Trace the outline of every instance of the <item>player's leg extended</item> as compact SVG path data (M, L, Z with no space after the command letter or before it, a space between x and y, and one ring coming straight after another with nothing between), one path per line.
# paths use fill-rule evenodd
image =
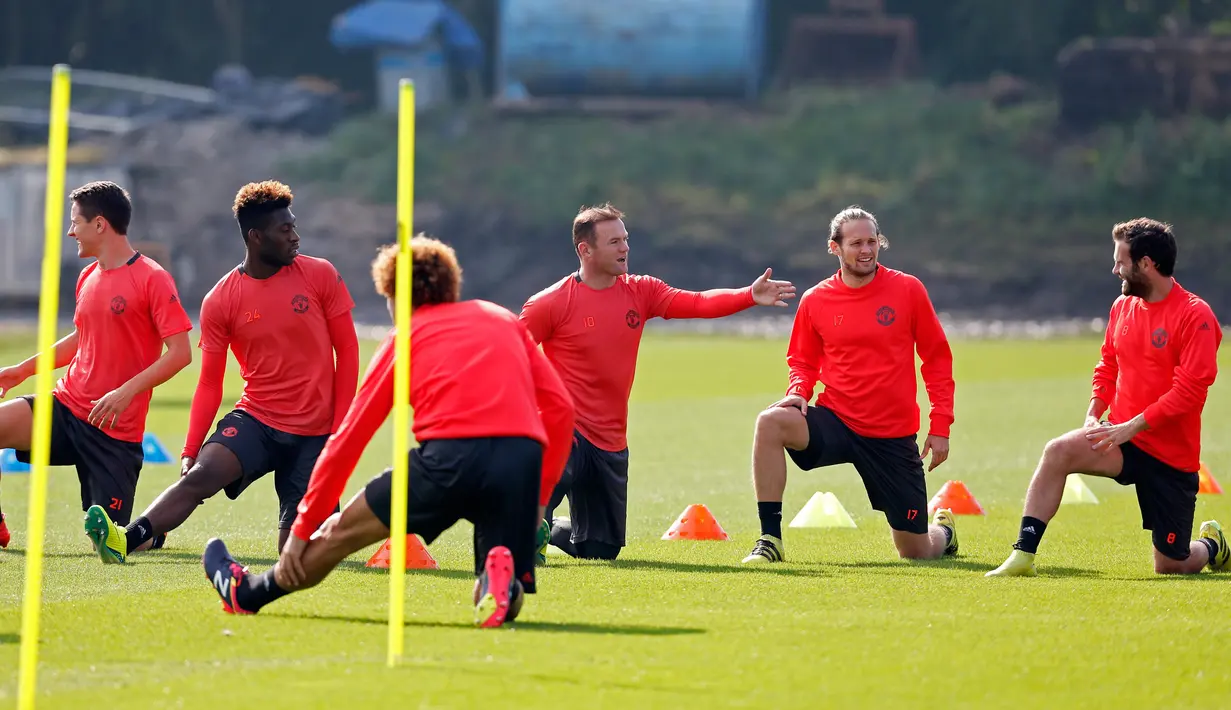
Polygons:
M234 452L222 445L207 442L202 448L196 461L189 471L161 493L145 510L140 516L123 531L127 541L128 553L148 549L156 536L168 533L182 525L203 502L242 478L243 472L242 465Z
M1075 473L1081 473L1116 479L1123 467L1123 457L1119 449L1114 447L1106 451L1094 451L1084 429L1076 429L1052 440L1045 446L1028 488L1018 539L1009 558L999 567L987 573L986 576L1035 576L1034 559L1042 536L1048 524L1059 509L1067 477Z
M0 404L0 448L9 448L21 451L29 451L31 444L31 438L33 421L32 410L29 404L23 399L16 399ZM0 505L0 548L7 547L10 541L10 534Z
M237 614L254 614L267 605L288 594L310 588L320 583L340 562L353 553L388 537L390 531L376 516L366 502L365 491L360 490L340 513L334 515L321 527L321 534L308 541L301 560L304 578L293 584L279 564L260 574L254 574L231 556L222 540L212 539L207 543L202 559L206 575L222 600L224 611Z
M785 560L782 528L782 502L786 486L787 472L785 449L801 452L808 450L810 442L809 424L804 414L794 407L772 407L761 412L756 421L751 461L753 485L757 501L761 530L761 535L750 554L743 559L743 563L765 563Z

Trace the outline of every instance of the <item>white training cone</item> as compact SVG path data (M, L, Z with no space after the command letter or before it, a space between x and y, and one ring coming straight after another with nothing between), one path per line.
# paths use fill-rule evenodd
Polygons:
M830 492L816 492L789 524L789 528L853 528L857 527L854 521L834 494Z
M1072 474L1067 477L1061 504L1098 504L1099 501L1093 492L1088 486L1080 474Z

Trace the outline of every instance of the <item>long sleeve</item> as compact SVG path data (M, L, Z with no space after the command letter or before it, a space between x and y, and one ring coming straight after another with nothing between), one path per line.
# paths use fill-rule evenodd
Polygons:
M535 390L537 407L546 432L547 442L543 456L540 487L540 505L547 505L555 488L561 477L571 451L573 431L575 424L575 411L573 403L559 374L527 334L526 343Z
M915 336L916 348L922 362L920 373L924 381L930 404L929 423L929 434L949 438L954 416L955 382L953 376L953 361L952 352L945 333L926 290L920 282L914 292Z
M713 289L701 292L678 290L670 301L663 316L665 319L718 318L729 316L755 306L751 286L740 289Z
M815 385L820 376L820 363L823 351L823 344L820 336L812 326L811 312L813 308L812 299L806 294L801 301L794 320L786 357L789 373L788 395L798 395L809 401L813 399Z
M338 431L355 395L359 373L359 348L357 336L350 309L327 320L329 333L336 359L334 373L334 414L331 432Z
M1201 410L1206 400L1209 388L1214 383L1217 373L1217 352L1221 337L1221 330L1212 312L1206 307L1198 311L1192 312L1181 330L1182 343L1179 366L1174 370L1171 388L1159 399L1144 410L1143 415L1148 425L1153 428L1187 413Z
M314 467L306 494L298 506L298 515L292 529L294 536L306 541L333 512L365 448L388 416L393 404L394 360L394 342L392 332L374 355L365 378L341 424L325 445Z
M189 425L181 458L196 458L222 401L224 380L227 357L226 351L210 350L203 350L201 368L197 386L191 404Z
M1117 300L1112 306L1100 353L1100 357L1095 366L1093 374L1091 400L1098 399L1110 405L1116 394L1118 366L1113 340L1114 332L1119 326L1119 316L1121 300Z

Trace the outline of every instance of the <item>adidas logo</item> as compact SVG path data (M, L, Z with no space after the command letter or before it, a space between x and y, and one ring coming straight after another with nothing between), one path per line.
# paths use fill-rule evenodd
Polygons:
M1210 330L1210 326L1208 322L1203 322L1199 328L1197 329L1200 331L1208 331Z
M1035 533L1035 528L1032 526L1028 526L1024 528L1023 527L1023 532Z

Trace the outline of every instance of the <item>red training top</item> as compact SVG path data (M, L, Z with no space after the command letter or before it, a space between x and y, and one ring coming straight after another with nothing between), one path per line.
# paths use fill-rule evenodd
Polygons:
M954 417L954 386L951 349L923 284L914 276L880 265L870 283L855 289L844 284L840 272L809 289L800 300L788 348L789 386L787 392L810 401L818 378L825 387L815 404L828 408L855 433L870 438L894 438L917 435L920 423L915 366L916 348L922 361L921 372L931 405L929 434L948 438Z
M332 433L352 400L358 377L358 345L351 314L354 303L336 268L326 260L301 254L268 279L254 279L237 268L230 271L205 295L200 312L201 337L199 346L204 353L201 380L194 398L183 456L195 458L219 407L228 346L234 354L246 385L236 407L269 427L294 435L317 436ZM339 357L335 368L334 350Z
M413 435L419 443L435 440L492 437L529 437L544 445L540 485L540 505L546 505L562 474L571 449L574 410L562 380L510 311L481 299L422 307L414 309L411 337L411 405L414 411ZM306 494L299 505L292 533L306 541L332 513L365 447L387 417L393 405L395 342L391 332L374 356L357 395L338 432L331 437L316 462Z
M724 317L754 306L751 287L691 292L675 288L652 276L622 275L611 288L597 290L585 285L576 272L528 299L519 316L562 377L577 408L577 428L586 439L602 450L619 451L626 448L628 402L634 381L637 355L645 321L658 316L667 319Z
M191 330L192 324L181 303L172 276L153 260L138 253L122 266L104 271L95 261L84 268L77 281L74 323L79 339L76 353L53 390L53 395L79 419L86 420L96 401L151 366L161 355L165 338ZM152 389L136 395L113 427L101 430L120 441L139 442L143 440Z
M1222 339L1221 327L1207 303L1183 288L1172 278L1173 287L1161 302L1150 303L1137 296L1121 296L1113 303L1099 361L1094 369L1092 397L1110 404L1109 421L1118 425L1142 413L1149 428L1133 437L1132 442L1148 454L1181 471L1197 472L1200 466L1201 416L1209 387L1214 383L1217 373L1217 351Z

